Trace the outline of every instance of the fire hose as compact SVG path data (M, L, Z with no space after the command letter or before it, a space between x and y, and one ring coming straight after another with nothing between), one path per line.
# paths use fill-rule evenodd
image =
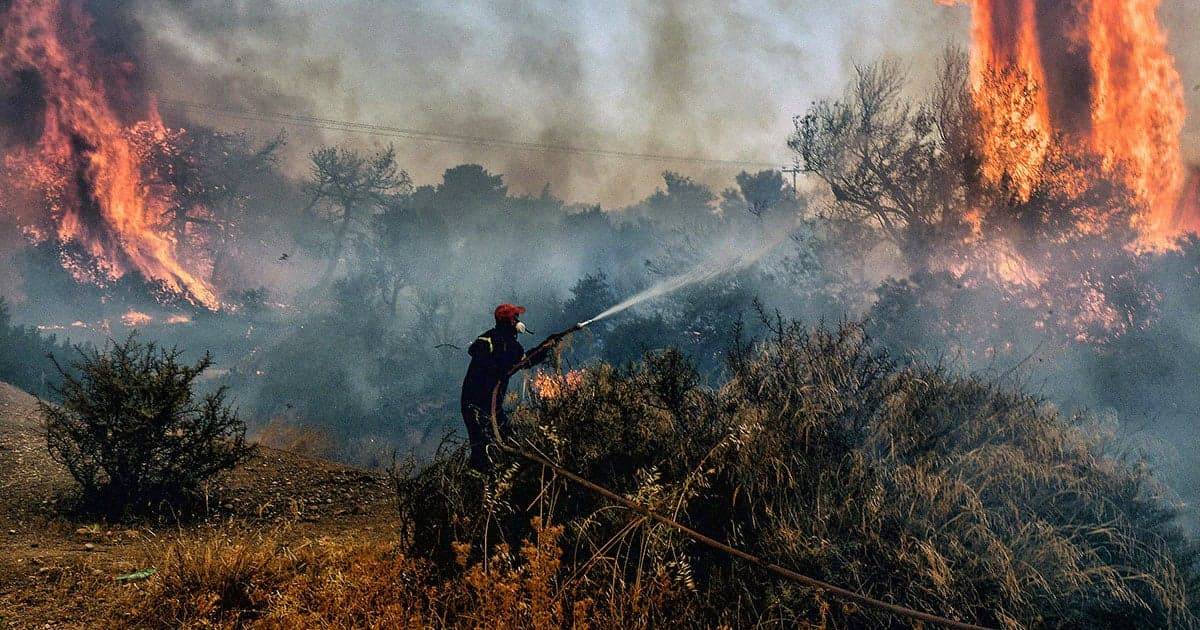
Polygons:
M560 466L542 456L506 442L501 433L498 421L499 393L501 385L517 372L534 364L534 359L554 348L561 340L585 327L594 319L576 325L559 333L549 336L509 370L493 388L490 407L491 423L495 444L502 452L531 461L546 468L580 486L611 501L671 528L701 544L743 560L777 575L857 604L886 611L896 615L949 628L969 630L988 630L986 627L958 621L879 600L794 571L709 537L665 515L659 513L652 507L633 501Z

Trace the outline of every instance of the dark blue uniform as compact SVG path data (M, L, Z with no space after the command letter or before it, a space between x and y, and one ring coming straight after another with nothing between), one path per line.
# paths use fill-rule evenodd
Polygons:
M517 339L516 329L512 326L500 325L480 335L470 346L468 351L472 359L462 386L461 407L471 447L471 467L480 471L488 470L489 464L485 448L493 438L491 423L491 404L493 391L499 382L499 390L497 396L497 419L502 436L507 438L510 430L509 421L502 404L508 388L508 372L525 357L524 349Z

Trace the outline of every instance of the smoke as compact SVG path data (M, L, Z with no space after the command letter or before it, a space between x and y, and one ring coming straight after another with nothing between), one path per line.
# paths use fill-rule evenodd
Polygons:
M1165 0L1161 6L1158 13L1167 33L1170 49L1176 59L1177 66L1182 78L1187 108L1190 113L1200 112L1200 40L1191 35L1193 27L1200 23L1200 5L1186 0ZM1190 115L1182 135L1184 156L1193 164L1200 162L1200 121L1196 115Z
M716 187L738 171L763 166L630 161L618 158L375 136L287 124L277 120L184 108L178 101L207 103L245 112L277 112L370 122L443 133L565 146L783 164L792 160L784 145L791 118L814 100L834 95L853 65L885 55L903 59L920 80L943 45L968 41L970 10L895 0L855 3L823 1L798 4L760 0L733 6L718 2L609 3L602 7L579 1L467 5L451 3L290 2L119 2L91 0L100 44L137 62L138 79L151 84L173 122L191 121L227 130L246 128L265 138L285 129L291 139L286 155L291 175L303 175L308 151L327 143L372 148L395 141L401 164L419 181L433 181L446 167L477 162L504 176L517 194L538 194L547 183L560 198L616 206L632 203L655 184L662 169L678 170ZM1200 48L1182 34L1200 15L1188 0L1167 0L1160 10L1188 89L1189 106L1200 106ZM1200 146L1194 122L1187 130L1187 147Z
M919 70L950 39L966 31L964 13L897 2L850 4L825 0L800 5L762 0L733 6L718 2L609 3L549 2L464 5L460 3L345 3L213 2L133 2L107 19L135 19L126 27L169 113L223 129L246 127L264 135L288 129L292 172L301 173L307 152L320 144L340 143L367 147L396 142L401 164L419 181L431 181L455 163L480 163L505 176L515 193L538 194L546 183L563 199L618 205L633 203L655 184L662 169L677 170L713 185L728 181L736 172L765 166L653 162L629 163L628 159L349 134L178 107L177 101L201 102L244 111L295 113L345 120L366 121L441 133L633 152L785 164L792 158L784 145L792 117L813 100L834 94L851 65L886 53L905 57Z

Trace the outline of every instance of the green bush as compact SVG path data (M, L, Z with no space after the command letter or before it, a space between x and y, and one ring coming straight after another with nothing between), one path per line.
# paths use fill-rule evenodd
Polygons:
M900 367L873 350L857 324L829 330L776 324L769 341L734 345L724 385L715 390L700 386L694 370L675 351L651 355L639 366L621 370L603 365L589 370L580 386L518 408L513 416L523 444L583 476L712 536L779 564L885 601L993 627L1188 627L1196 624L1198 569L1194 545L1175 525L1175 512L1145 468L1106 456L1105 433L1082 417L1068 417L1027 395L931 368ZM500 478L486 485L482 504L465 501L416 523L416 540L451 531L474 542L528 538L529 511L564 525L565 557L577 579L603 581L603 570L619 567L627 582L648 584L664 574L691 596L685 605L664 597L674 608L655 612L656 619L688 619L701 625L826 625L830 627L907 627L909 622L878 611L841 602L695 544L675 531L641 518L526 462L513 462ZM438 461L409 490L465 497L476 480L458 472L462 465Z
M133 334L124 343L110 343L102 350L82 350L72 372L60 367L63 384L58 390L62 406L39 402L46 423L48 448L53 458L65 466L80 486L82 505L116 518L169 506L178 506L198 496L201 485L208 478L248 458L253 448L245 443L245 424L226 403L224 388L198 399L193 390L193 380L213 363L207 354L193 365L180 362L182 351L161 349L153 343L141 344Z

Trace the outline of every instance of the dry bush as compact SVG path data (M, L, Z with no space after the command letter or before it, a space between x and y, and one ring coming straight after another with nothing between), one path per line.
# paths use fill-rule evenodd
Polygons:
M845 326L835 332L780 328L774 341L742 365L723 393L739 406L734 414L749 436L713 487L726 496L744 494L744 512L730 523L770 522L772 527L743 528L749 545L767 555L816 572L832 581L862 586L909 606L1007 627L1126 627L1139 624L1173 627L1195 624L1195 549L1171 523L1174 513L1145 469L1104 456L1104 434L1027 396L933 369L898 368L871 352L859 327Z
M726 382L718 391L702 387L694 370L675 351L652 355L636 368L591 368L581 386L554 398L538 398L513 414L523 446L716 538L794 569L884 600L951 617L998 627L1186 627L1196 624L1198 574L1195 547L1174 525L1175 512L1145 468L1106 456L1104 436L1079 417L1068 417L1029 396L930 368L901 368L872 350L859 325L812 330L775 321L771 339L754 345L734 343ZM443 505L414 530L417 542L444 531L473 542L530 537L530 513L563 524L564 561L576 578L594 586L597 605L618 605L615 591L604 589L605 579L643 587L662 577L673 597L660 597L639 612L642 621L691 619L703 624L736 626L816 624L837 627L903 627L907 622L867 608L846 606L695 544L667 527L647 522L533 466L512 461L490 485L460 474L458 458L446 454L411 481L408 506Z

